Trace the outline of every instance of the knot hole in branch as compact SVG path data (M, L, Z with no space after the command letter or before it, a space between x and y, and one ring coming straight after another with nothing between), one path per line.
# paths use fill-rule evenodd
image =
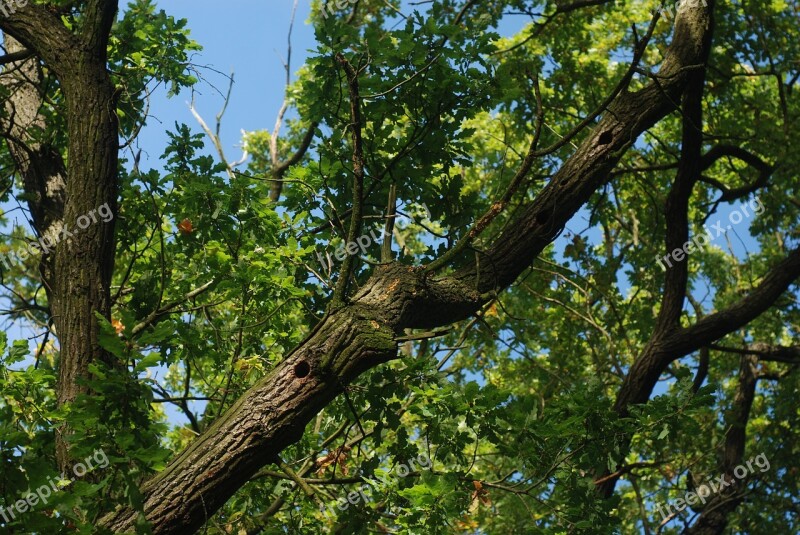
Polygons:
M606 145L612 142L613 138L613 135L611 131L605 131L603 132L602 132L598 140L598 145Z
M307 361L303 360L294 365L294 373L297 378L304 378L308 376L311 371L311 367Z

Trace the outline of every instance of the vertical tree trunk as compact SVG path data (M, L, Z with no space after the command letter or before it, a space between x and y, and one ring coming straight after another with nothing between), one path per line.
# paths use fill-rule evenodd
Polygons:
M114 261L114 219L104 223L98 214L95 222L89 214L97 212L98 207L107 204L115 215L117 210L118 123L115 111L116 106L113 86L107 73L104 54L96 58L85 58L75 76L62 82L68 107L69 155L67 193L63 223L74 236L59 243L56 249L54 272L51 284L51 306L60 346L58 403L63 406L85 390L77 381L89 377L89 363L109 359L98 343L99 327L95 311L108 318L110 314L110 287ZM63 467L68 457L68 448L64 441L66 430L62 430L57 446L58 463ZM76 224L83 215L92 222L83 230Z
M0 29L23 45L55 74L65 97L68 128L68 162L63 207L51 208L51 212L64 213L61 222L55 220L47 232L58 233L59 241L55 248L52 274L44 280L60 345L58 404L62 405L75 399L85 388L79 381L89 378L89 363L108 358L98 344L98 324L95 313L108 317L110 312L110 284L114 260L114 220L103 222L96 212L99 207L106 204L116 214L118 152L119 148L115 90L106 67L108 39L117 11L117 0L87 0L80 26L69 30L59 18L43 6L31 4L20 5L7 16L0 18ZM61 469L69 466L68 429L62 427L56 434L56 456ZM29 171L36 170L31 154ZM39 183L30 181L31 175L25 179L26 184Z

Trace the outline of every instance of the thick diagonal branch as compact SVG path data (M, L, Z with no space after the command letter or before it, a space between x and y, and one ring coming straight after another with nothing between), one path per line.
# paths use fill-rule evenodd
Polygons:
M300 437L309 420L361 372L397 356L397 339L408 328L446 325L475 313L491 296L494 290L505 288L521 274L598 187L609 180L609 171L639 134L672 111L685 86L689 67L701 62L710 19L705 9L688 9L676 21L675 39L662 66L663 79L636 93L620 93L600 123L513 226L499 236L481 264L468 267L451 277L438 278L418 269L392 264L380 267L348 303L333 310L283 363L251 389L212 427L143 488L146 515L155 533L189 532L197 528L264 464ZM102 519L102 525L116 531L131 530L137 514L129 508L121 508Z

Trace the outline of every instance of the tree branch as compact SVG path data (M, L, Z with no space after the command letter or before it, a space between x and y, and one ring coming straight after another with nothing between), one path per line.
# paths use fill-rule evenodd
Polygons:
M81 39L93 53L102 58L106 57L108 44L110 33L118 8L118 0L88 0L84 15L84 25L81 34Z
M71 66L77 59L77 38L62 24L61 20L42 5L28 3L23 6L18 4L15 12L6 17L0 17L0 30L16 39L34 54L38 55L56 74L59 79L69 74Z
M722 457L718 465L719 471L727 481L731 483L731 487L713 495L709 501L702 508L700 516L691 527L683 531L683 535L714 535L724 532L728 522L728 517L744 499L743 488L745 481L739 481L734 472L735 468L742 463L745 451L746 429L755 394L757 382L757 358L753 355L742 355L740 361L739 382L730 412L726 420L728 427Z
M139 323L132 328L131 332L131 336L134 336L142 331L155 322L157 318L168 313L181 304L198 296L210 288L216 282L212 280L193 290L187 293L182 298L177 299L158 309L153 311Z
M22 49L5 55L0 58L0 65L6 65L6 64L24 60L29 58L33 56L33 52L27 49Z
M759 360L792 364L800 364L800 346L770 346L766 344L757 343L751 345L745 349L728 347L711 344L708 348L718 351L743 355L752 354L758 356Z
M715 341L747 324L771 307L774 303L800 276L800 247L792 251L787 258L780 262L771 269L758 286L737 302L728 308L700 319L693 325L676 331L663 341L671 360L679 358Z
M679 12L674 37L661 68L664 79L635 93L620 93L609 107L609 112L516 222L501 234L479 264L474 264L449 277L434 278L430 273L394 263L378 266L360 290L343 306L333 307L306 339L266 376L143 488L145 512L155 534L194 531L263 465L301 437L306 424L352 380L370 368L397 357L396 336L402 336L406 328L439 327L472 315L499 290L509 285L555 237L563 225L609 177L610 170L639 135L673 110L673 101L681 95L688 80L686 66L699 63L710 31L710 16L707 10L690 8ZM352 67L340 56L339 62L348 74L354 142L354 162L357 166L354 203L360 202L359 178L363 178L357 84ZM121 508L103 518L99 524L116 531L132 529L138 514L129 508ZM350 238L359 227L351 221ZM361 220L354 205L353 220ZM342 278L350 273L342 269Z
M361 130L362 126L360 106L361 107L357 72L342 54L336 54L336 60L344 70L347 78L351 111L351 124L353 148L352 160L353 166L353 206L346 240L346 244L355 243L360 234L363 220L363 197L364 167L363 144ZM351 273L354 267L356 255L347 254L342 264L338 281L332 297L332 305L343 304L346 299Z
M754 192L767 185L769 178L776 168L754 154L737 146L727 145L716 145L702 157L702 170L708 169L718 160L724 157L732 157L741 160L757 170L759 174L758 178L750 185L732 189L717 181L701 176L702 181L715 187L722 192L721 197L717 199L716 203L723 202L731 202Z
M702 127L703 123L702 100L705 78L705 68L690 73L691 80L683 97L682 110L682 129L681 152L676 177L666 201L666 250L669 254L673 251L681 250L689 236L689 222L688 217L690 200L693 188L700 176L701 169L699 163L703 138ZM684 257L679 261L674 256L675 265L666 270L664 292L654 333L650 336L651 344L678 326L685 299L688 276L688 258Z

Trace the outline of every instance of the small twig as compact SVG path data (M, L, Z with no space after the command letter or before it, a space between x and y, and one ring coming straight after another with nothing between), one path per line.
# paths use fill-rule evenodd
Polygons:
M218 136L215 135L206 123L202 117L196 110L194 104L194 95L192 101L188 104L191 112L200 125L201 127L211 140L215 147L222 161L226 165L226 170L230 178L235 178L225 156L222 144Z
M409 341L423 340L435 338L440 337L452 332L453 328L446 328L442 329L420 333L417 333L405 336L397 337L395 339L396 342L401 343Z
M181 298L174 301L168 304L163 307L152 312L141 322L135 326L131 331L132 336L137 334L149 326L159 317L169 312L181 304L196 297L207 290L213 285L215 281L211 281L187 293Z
M389 189L389 197L387 205L386 219L384 227L382 248L381 255L381 262L386 263L391 262L393 259L391 248L392 242L391 238L393 233L396 211L396 184L392 182Z
M319 503L319 500L314 491L303 478L298 475L291 467L278 457L274 462L278 466L280 467L287 476L299 486L308 497L314 499L314 501Z

